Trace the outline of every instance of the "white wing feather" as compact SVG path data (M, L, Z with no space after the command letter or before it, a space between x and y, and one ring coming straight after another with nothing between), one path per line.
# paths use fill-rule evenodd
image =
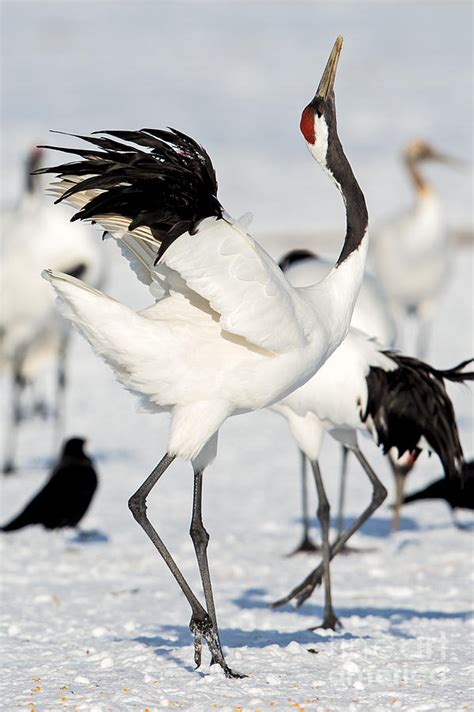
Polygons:
M195 235L183 234L167 249L160 263L179 273L189 288L208 301L213 310L220 315L219 322L223 330L242 337L263 348L277 352L288 350L306 345L309 340L302 325L306 312L305 305L296 289L291 286L270 256L248 235L226 217L226 219L208 218L202 221ZM160 272L160 264L155 271Z
M173 291L180 290L179 284L184 280L183 291L187 297L188 288L207 301L218 315L221 328L262 348L279 353L308 344L308 336L302 325L308 323L306 306L297 290L291 286L270 256L232 218L207 218L201 222L195 234L184 233L169 246L158 265L154 267L157 251L157 243L147 226L128 231L129 220L121 215L94 216L94 221L101 224L124 248L123 253L140 280L149 285L153 296L159 299L169 280L169 288ZM101 191L93 190L74 194L65 200L70 204L79 209ZM73 184L80 180L76 177L66 177L52 185L51 191L60 196ZM168 269L180 275L181 280L172 279Z

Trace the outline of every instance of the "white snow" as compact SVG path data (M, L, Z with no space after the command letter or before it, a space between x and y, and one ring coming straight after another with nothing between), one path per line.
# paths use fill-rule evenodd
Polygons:
M332 569L335 607L345 626L340 634L306 630L322 619L322 590L299 609L269 610L267 603L285 593L313 567L313 557L285 558L299 537L298 458L283 421L267 411L233 419L222 428L217 461L205 475L204 521L211 535L209 555L223 643L231 666L250 677L227 681L204 652L202 669L194 671L189 607L168 572L127 509L127 500L163 454L166 442L167 418L136 413L134 402L78 337L72 347L67 433L86 436L99 470L100 488L83 525L106 533L108 541L78 543L73 533L29 529L0 537L2 601L0 622L3 670L0 704L1 710L81 710L96 712L175 708L197 710L312 710L351 711L472 709L473 535L453 528L447 507L438 502L404 508L400 533L389 537L390 511L386 502L353 541L365 553L336 559ZM296 129L300 111L313 92L334 37L341 31L346 40L337 84L341 134L367 195L371 216L379 219L405 205L410 195L396 155L402 141L414 133L426 136L456 155L469 155L473 117L466 97L472 80L469 53L470 9L467 3L365 4L254 3L77 3L3 2L3 201L10 202L20 185L20 151L51 128L85 132L96 129L172 125L191 133L206 145L216 163L223 203L235 216L250 208L256 216L251 233L269 235L275 226L283 230L279 239L264 238L265 245L276 257L298 241L284 238L283 232L342 226L343 214L339 197L308 156ZM472 250L458 249L452 279L442 299L429 359L437 366L451 366L472 354ZM194 588L199 592L199 578L189 534L192 479L189 464L176 462L150 497L149 514ZM1 522L16 512L44 480L53 436L51 423L27 423L20 442L21 474L3 479ZM439 170L431 172L446 200L452 225L466 225L471 211L468 177ZM149 297L110 244L103 244L112 268L107 292L133 306L145 306ZM450 386L466 456L473 455L473 413L470 387ZM351 461L347 515L356 517L371 495L364 473ZM322 470L331 502L336 503L339 450L328 440L323 449ZM437 458L423 456L408 481L408 490L420 487L441 473ZM381 455L368 439L362 447L390 489L392 479ZM49 387L52 373L46 372L43 386ZM447 119L453 122L452 134L446 133Z

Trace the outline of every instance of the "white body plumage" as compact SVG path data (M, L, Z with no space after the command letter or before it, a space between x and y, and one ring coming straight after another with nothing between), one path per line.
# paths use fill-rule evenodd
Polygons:
M58 314L50 288L41 277L41 271L47 267L66 272L82 267L81 276L89 285L100 286L103 282L104 267L100 247L90 228L79 224L71 224L69 210L59 210L35 192L24 197L17 209L3 215L2 222L2 232L4 239L1 270L0 351L0 366L9 366L18 359L22 377L28 380L34 377L48 359L55 357L65 332L69 329L67 322Z
M388 347L393 347L396 339L396 325L385 292L380 283L373 275L366 271L364 276L359 294L354 309L351 321L351 326L373 337L382 344ZM303 287L323 279L329 272L333 264L328 259L317 256L311 256L309 252L303 259L295 259L284 271L287 278L295 287Z
M443 208L440 199L432 189L426 187L417 197L417 202L411 211L397 220L384 226L378 230L373 244L374 266L378 277L398 314L417 310L422 318L430 317L437 299L444 286L450 268L450 253L449 236Z
M340 441L352 445L355 441L355 431L368 429L371 420L364 424L362 417L366 410L368 395L366 378L371 367L377 367L389 371L394 370L398 365L383 353L383 347L373 339L359 330L351 327L346 338L314 376L305 384L277 404L271 409L284 416L300 448L311 461L318 460L322 438L325 431L329 431Z
M95 349L112 367L120 382L137 395L148 409L159 411L170 410L172 415L168 453L193 461L228 416L267 406L285 396L307 380L324 362L344 337L350 320L351 297L361 280L367 245L367 240L320 284L300 289L293 288L270 257L236 224L228 219L206 218L200 225L195 235L183 234L171 245L158 265L153 269L153 252L144 258L150 285L157 282L166 295L150 307L138 313L66 276L46 273L71 319ZM117 232L118 239L136 251L145 247L139 238Z

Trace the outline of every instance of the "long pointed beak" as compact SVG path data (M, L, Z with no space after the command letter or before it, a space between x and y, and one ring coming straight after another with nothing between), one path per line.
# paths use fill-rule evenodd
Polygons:
M431 155L431 160L447 165L455 169L460 170L466 167L467 163L466 161L441 153L434 151L432 157Z
M315 98L320 97L327 100L333 90L338 63L343 43L343 36L338 36L335 42L325 68L316 93Z

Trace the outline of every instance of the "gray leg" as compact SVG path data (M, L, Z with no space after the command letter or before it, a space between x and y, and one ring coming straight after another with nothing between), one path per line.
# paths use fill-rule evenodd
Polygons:
M291 556L298 553L315 552L320 551L320 547L312 541L309 535L309 523L308 500L307 475L306 464L306 455L300 450L301 465L302 505L303 537L297 548L289 555Z
M202 481L203 475L202 471L195 471L194 477L193 511L190 532L196 554L197 559L206 602L207 611L217 632L218 629L215 608L207 556L207 550L209 539L209 535L204 526L202 519Z
M337 533L337 537L341 536L343 529L344 518L345 498L347 478L347 465L349 450L342 444L342 458L341 471L339 495L338 506Z
M55 450L59 447L62 441L64 434L65 408L66 382L66 359L69 340L69 333L61 341L58 357L57 365L56 386L55 419Z
M330 517L330 507L324 487L319 465L316 460L311 463L317 491L319 503L317 513L322 534L322 544L324 575L325 598L323 622L318 628L337 630L341 624L334 611L332 603L330 572L330 544L329 539Z
M5 435L4 461L2 465L2 474L12 474L16 469L15 463L17 439L20 424L22 419L21 397L26 384L21 372L21 359L15 359L12 372L11 395L11 403L10 412Z
M419 322L416 340L415 352L417 357L421 360L426 360L429 348L429 344L431 336L432 327L432 323L430 319L423 319L419 316Z
M207 610L220 644L220 640L210 575L207 554L207 550L209 539L209 535L203 524L202 517L202 489L203 471L195 471L194 478L193 511L190 532L196 554L200 574L205 597ZM211 664L218 662L213 656Z
M234 673L226 664L219 641L218 633L214 627L212 620L193 592L161 539L149 520L146 513L146 498L174 459L174 456L166 455L129 500L129 507L134 517L148 536L160 554L177 582L189 603L192 611L192 616L190 624L190 628L194 635L195 657L196 666L199 666L201 661L201 637L205 638L213 658L222 668L227 677L242 677L238 673Z
M390 459L395 479L395 501L391 524L391 533L398 531L400 522L401 508L403 502L405 482L406 475L406 471L397 467Z
M370 480L373 486L373 492L370 504L348 529L343 532L341 536L337 538L335 542L330 549L330 559L332 560L341 550L350 538L382 503L385 499L387 495L387 491L363 455L358 446L350 445L349 449L353 451ZM287 603L296 597L297 606L301 605L312 593L317 586L321 584L324 568L322 563L314 571L309 574L303 582L296 587L285 597L271 604L273 608Z

